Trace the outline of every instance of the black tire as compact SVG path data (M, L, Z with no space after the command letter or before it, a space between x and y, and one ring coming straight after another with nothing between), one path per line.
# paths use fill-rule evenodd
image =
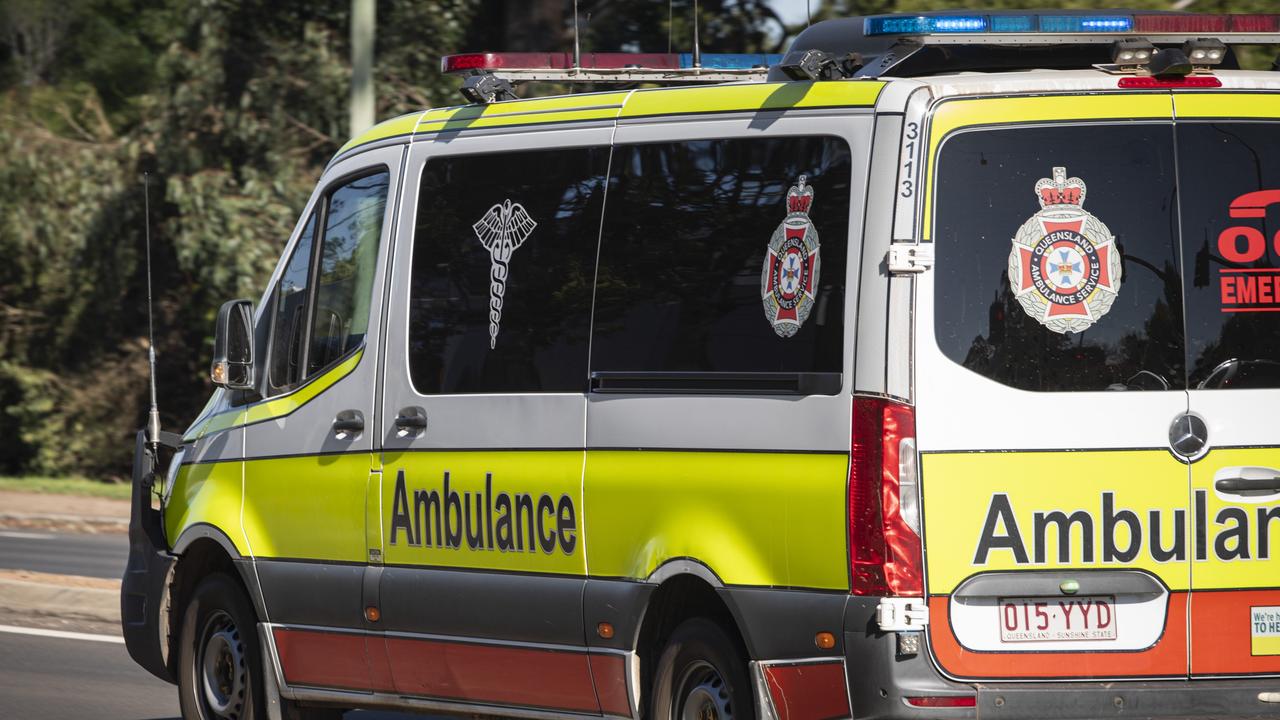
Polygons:
M736 644L718 623L704 618L692 618L679 625L668 640L657 665L652 688L649 720L754 720L756 714L746 664Z
M266 720L262 678L263 666L257 633L255 612L238 583L226 574L214 573L202 580L196 588L184 613L180 639L178 674L180 707L184 720Z

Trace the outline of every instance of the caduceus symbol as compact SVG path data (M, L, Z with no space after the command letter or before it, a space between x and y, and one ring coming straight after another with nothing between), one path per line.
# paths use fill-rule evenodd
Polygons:
M509 270L509 263L514 252L529 236L537 224L520 204L507 199L502 203L493 205L473 227L478 239L489 252L491 259L491 269L489 327L491 349L495 347L500 324L503 302Z

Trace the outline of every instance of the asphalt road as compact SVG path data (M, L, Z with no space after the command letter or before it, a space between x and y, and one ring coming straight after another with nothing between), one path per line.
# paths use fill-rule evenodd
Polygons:
M0 720L155 720L180 719L176 687L156 679L132 662L123 644L14 634L0 631ZM369 712L348 712L345 720L420 720L428 716Z
M176 687L156 679L136 665L129 657L123 644L86 640L16 634L0 630L0 720L155 720L180 718ZM0 529L0 568L116 579L121 577L127 558L127 538L122 534L76 534ZM377 712L350 712L346 720L420 720L425 716ZM6 617L4 622L16 622L14 618Z
M23 570L60 574L117 579L122 578L128 555L127 535L113 533L95 534L71 534L32 530L0 530L0 569Z

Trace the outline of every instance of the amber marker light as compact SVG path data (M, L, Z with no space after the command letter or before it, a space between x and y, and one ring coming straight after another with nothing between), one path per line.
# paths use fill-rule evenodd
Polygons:
M601 639L610 639L614 637L615 632L614 627L611 623L605 622L600 622L597 626L597 633Z
M815 645L819 648L825 650L829 650L834 648L837 640L832 632L818 632L814 639Z
M370 622L377 622L380 618L380 610L374 606L369 606L365 608L365 618Z

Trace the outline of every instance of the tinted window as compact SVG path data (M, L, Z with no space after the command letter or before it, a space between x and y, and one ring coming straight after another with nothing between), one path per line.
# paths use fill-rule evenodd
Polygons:
M1172 131L1170 125L1092 126L1007 129L963 133L945 141L938 164L935 193L936 221L935 338L950 359L991 379L1021 389L1043 391L1183 388L1185 372Z
M349 181L330 194L325 217L325 227L320 249L312 336L307 362L308 375L322 369L362 343L368 326L372 289L389 185L389 174L384 171Z
M1223 388L1280 387L1280 123L1184 123L1177 126L1187 303L1187 361L1191 387Z
M302 378L301 368L303 343L306 327L306 309L310 276L310 266L316 222L314 213L308 221L278 282L274 295L274 312L269 377L271 388L274 392L280 392L293 388Z
M410 297L409 360L412 383L420 393L584 391L592 284L608 155L608 148L585 148L438 158L429 159L423 173L415 232Z
M848 240L851 165L848 144L839 138L797 137L769 139L715 140L621 146L615 149L601 247L592 351L592 371L739 372L840 372L842 361L844 286Z

